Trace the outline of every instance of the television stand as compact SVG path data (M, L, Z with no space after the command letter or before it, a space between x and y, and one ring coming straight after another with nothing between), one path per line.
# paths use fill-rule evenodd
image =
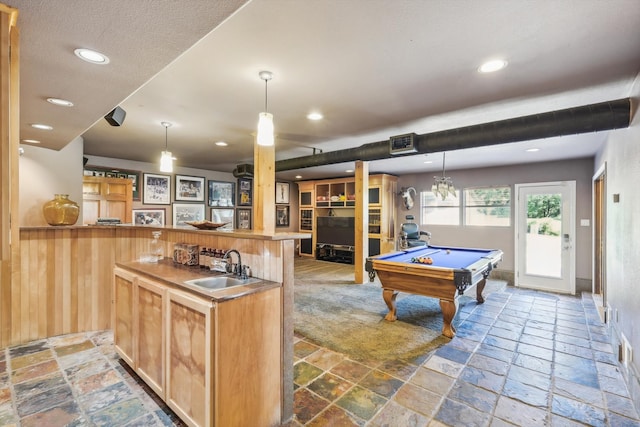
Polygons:
M354 264L354 256L355 248L352 246L325 244L316 244L316 259L326 261L349 264Z

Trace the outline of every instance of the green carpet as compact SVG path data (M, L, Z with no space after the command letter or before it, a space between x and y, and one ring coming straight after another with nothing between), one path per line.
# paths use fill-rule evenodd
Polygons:
M416 361L425 357L430 352L451 340L441 335L442 317L438 299L403 293L398 294L397 307L398 320L394 322L383 320L388 310L383 300L379 282L369 283L361 285L336 281L325 281L319 283L311 278L301 279L297 278L294 292L294 328L296 332L319 345L344 354L355 360L376 360L380 361L397 360ZM461 306L467 303L475 304L475 300L463 295L459 300ZM486 299L487 289L484 293Z

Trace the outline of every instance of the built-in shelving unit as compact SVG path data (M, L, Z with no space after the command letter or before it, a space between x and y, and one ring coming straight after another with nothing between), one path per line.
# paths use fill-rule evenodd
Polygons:
M353 217L356 200L355 183L355 178L337 178L328 180L308 181L298 183L299 189L299 231L312 231L312 239L304 239L300 242L299 255L304 256L310 256L325 260L334 260L340 262L349 262L350 257L348 252L353 252L354 248L349 248L343 245L317 241L316 225L318 217L331 216ZM385 174L369 175L369 220L368 224L369 244L369 256L394 250L395 244L395 211L394 198L396 194L397 182L397 177Z

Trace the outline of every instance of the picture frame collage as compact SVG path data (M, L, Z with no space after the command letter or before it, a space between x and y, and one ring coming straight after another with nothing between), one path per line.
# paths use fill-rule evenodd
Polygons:
M286 182L276 182L275 189L276 195L275 193L276 212L275 217L276 223L276 227L289 227L290 223L290 184Z
M236 182L212 179L206 179L205 177L180 174L175 175L152 173L96 166L85 166L83 175L90 176L128 178L133 181L133 200L149 206L137 207L132 210L133 225L165 226L171 218L171 224L178 226L187 226L186 222L207 220L217 223L226 223L222 228L231 229L235 228L249 230L253 228L253 180L249 178L237 178ZM290 184L286 182L276 182L276 227L288 227L290 223Z
M171 205L171 212L172 224L178 226L186 226L188 222L208 219L212 222L226 224L220 228L229 229L237 228L246 229L251 229L252 225L251 217L252 191L252 180L241 178L236 182L212 179L208 180L204 177L176 174L173 183L170 175L143 173L142 204L157 205ZM166 214L165 209L157 208L134 209L134 220L137 225L153 223L162 225L166 224Z

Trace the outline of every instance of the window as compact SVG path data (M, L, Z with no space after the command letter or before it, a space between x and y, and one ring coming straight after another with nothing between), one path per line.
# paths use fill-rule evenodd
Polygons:
M420 194L421 208L421 225L460 225L460 195L458 190L456 190L456 197L449 196L444 201L440 198L436 197L432 191L422 191Z
M510 226L511 212L511 190L509 186L495 187L469 188L464 190L465 220L465 225L476 226L491 226L506 227Z

